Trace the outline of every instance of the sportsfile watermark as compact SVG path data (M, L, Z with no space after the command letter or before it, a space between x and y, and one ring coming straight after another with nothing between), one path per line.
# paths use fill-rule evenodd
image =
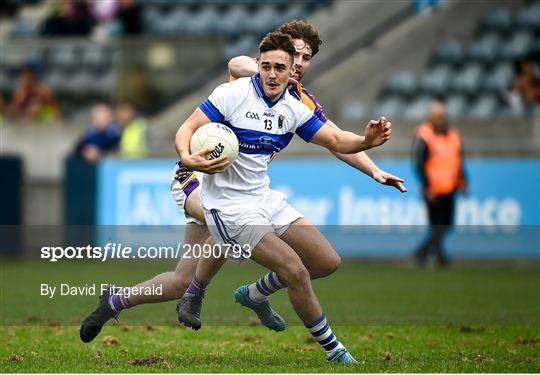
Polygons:
M123 286L121 287L114 284L104 283L86 283L81 285L65 283L54 284L40 283L40 296L52 299L61 296L99 296L105 293L115 293L123 295L125 298L129 298L133 296L163 296L163 283L158 283L147 286Z
M230 230L231 239L244 240L245 246L206 243L209 232L193 226L142 226L0 227L0 251L17 251L16 256L3 258L0 264L2 279L0 286L0 325L80 325L83 318L96 308L102 294L112 289L120 290L129 308L120 315L122 325L177 325L176 302L190 283L201 259L227 256L230 261L226 262L207 287L203 309L204 325L253 325L256 315L234 303L236 290L244 286L259 283L260 288L276 287L274 278L269 276L269 270L252 261L240 262L234 256L257 258L257 249L246 244L254 241L269 228L248 228L245 238ZM417 266L412 255L428 237L432 228L425 226L317 226L344 262L335 273L335 262L320 262L314 257L306 257L306 269L327 275L317 279L313 285L316 296L333 325L348 324L376 325L383 324L445 325L450 324L540 324L540 291L538 287L538 273L540 269L540 226L480 226L454 227L445 242L445 250L452 263L448 268L438 270L434 253L424 269ZM289 325L300 324L291 303L287 289L272 291L268 301ZM318 250L309 247L310 239L305 237L304 254L316 254ZM505 264L503 259L512 259L517 263ZM192 229L200 229L194 237ZM469 257L475 261L464 264Z
M196 244L178 243L175 247L171 246L141 246L135 247L123 245L122 243L107 243L102 247L89 245L83 246L43 246L40 250L40 258L52 262L56 262L64 260L98 260L102 262L115 259L119 260L136 259L180 259L180 257L188 259L213 258L219 258L224 257L228 258L245 259L250 258L253 250L249 244Z

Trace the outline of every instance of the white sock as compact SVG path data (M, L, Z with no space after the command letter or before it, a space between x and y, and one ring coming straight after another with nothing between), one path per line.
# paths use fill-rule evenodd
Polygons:
M257 303L263 302L267 300L269 296L277 291L286 287L279 279L275 272L270 272L252 284L248 285L249 296L251 300Z
M310 324L306 325L312 335L325 350L328 358L332 357L336 351L342 348L345 348L337 339L330 327L324 314L314 322Z

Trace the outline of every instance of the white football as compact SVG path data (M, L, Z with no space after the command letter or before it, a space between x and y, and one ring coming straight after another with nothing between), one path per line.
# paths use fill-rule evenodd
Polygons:
M190 144L191 154L203 149L211 147L213 150L207 157L208 160L212 160L221 156L226 155L231 163L237 158L239 148L238 139L232 130L228 127L220 123L208 123L196 130L191 139Z

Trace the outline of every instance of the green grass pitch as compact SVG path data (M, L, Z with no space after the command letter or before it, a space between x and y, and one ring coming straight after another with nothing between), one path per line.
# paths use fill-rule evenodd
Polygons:
M408 266L345 262L337 273L325 279L315 281L314 286L335 333L359 361L358 365L347 367L326 364L323 352L296 318L284 290L272 297L272 304L290 324L284 332L274 333L255 323L251 312L233 303L233 289L263 274L264 270L252 264L227 265L210 286L203 309L203 328L197 332L175 325L175 302L142 306L121 313L119 326L110 322L94 342L85 345L78 339L78 323L95 305L98 297L61 297L52 300L39 296L39 283L83 283L113 282L119 285L129 285L174 267L173 263L133 262L129 264L60 262L56 264L29 262L2 262L1 278L0 372L291 372L540 372L540 275L537 267L482 266L461 266L446 270L418 270Z

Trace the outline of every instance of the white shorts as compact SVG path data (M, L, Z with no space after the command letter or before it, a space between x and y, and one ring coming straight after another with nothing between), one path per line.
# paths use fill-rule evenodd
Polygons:
M233 259L239 261L247 259L266 233L273 232L280 238L292 223L303 216L300 212L295 209L287 202L287 198L283 193L270 189L263 196L263 201L260 205L251 207L246 207L241 210L229 212L223 212L215 209L205 210L205 217L211 235L215 243L221 245L236 245L243 249L250 249L249 252L243 251L241 257L233 256Z
M185 210L185 203L188 196L200 185L201 177L199 172L186 170L179 160L175 165L171 181L170 188L173 197L176 203L184 214L186 218L186 223L195 223L199 225L205 225L205 223L188 214ZM198 189L194 194L200 194L200 189Z

